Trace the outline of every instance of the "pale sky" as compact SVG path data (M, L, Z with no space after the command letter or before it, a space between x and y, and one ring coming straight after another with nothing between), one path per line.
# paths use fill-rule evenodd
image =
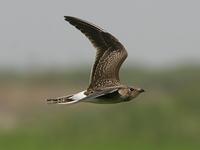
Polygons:
M121 41L128 51L129 56L124 65L134 65L138 64L148 66L172 66L178 63L186 63L193 62L200 63L200 1L196 0L125 0L118 1L116 0L53 0L1 0L0 5L0 68L30 69L30 67L50 68L59 67L67 67L74 65L78 66L84 64L90 64L94 62L95 50L86 38L77 30L72 26L65 22L63 16L68 15L79 17L97 25L116 36Z

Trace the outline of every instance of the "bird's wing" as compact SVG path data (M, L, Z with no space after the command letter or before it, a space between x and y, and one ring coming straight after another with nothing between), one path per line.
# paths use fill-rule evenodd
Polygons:
M110 93L117 91L118 89L122 87L123 86L113 86L115 87L110 87L102 89L99 89L95 91L90 92L88 91L83 91L72 95L66 96L55 98L53 98L47 99L48 104L72 104L80 102L85 100L86 102L89 99L93 99L107 94Z
M121 66L122 62L123 63L127 56L127 52L122 44L113 36L109 33L98 27L88 22L75 17L65 16L65 20L67 21L81 31L90 41L97 50L96 55L96 57L91 74L90 84L88 89L95 89L101 87L107 87L117 85L119 84L119 70Z

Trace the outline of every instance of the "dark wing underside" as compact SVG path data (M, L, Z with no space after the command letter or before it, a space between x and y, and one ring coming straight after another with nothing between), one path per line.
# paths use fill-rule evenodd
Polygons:
M121 43L113 36L109 33L106 32L102 29L88 22L75 17L65 16L65 20L67 21L78 29L90 40L93 45L97 50L95 62L91 73L91 77L90 84L88 89L90 90L90 89L94 90L103 87L108 87L116 85L119 85L119 70L121 65L127 57L127 53L125 49Z

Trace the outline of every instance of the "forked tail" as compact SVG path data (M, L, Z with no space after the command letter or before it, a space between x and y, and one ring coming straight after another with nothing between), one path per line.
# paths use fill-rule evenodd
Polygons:
M86 98L86 95L83 93L86 91L83 91L76 94L67 96L66 96L55 98L53 98L47 99L47 103L50 104L71 104L76 103L85 98Z
M70 103L74 101L71 97L71 95L69 96L67 96L55 98L51 98L47 99L47 103L50 104L57 104L68 103L69 102Z

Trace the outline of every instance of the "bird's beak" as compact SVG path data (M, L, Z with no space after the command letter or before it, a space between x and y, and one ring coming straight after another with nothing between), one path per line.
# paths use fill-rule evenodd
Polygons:
M140 94L141 93L146 91L143 89L139 89Z

